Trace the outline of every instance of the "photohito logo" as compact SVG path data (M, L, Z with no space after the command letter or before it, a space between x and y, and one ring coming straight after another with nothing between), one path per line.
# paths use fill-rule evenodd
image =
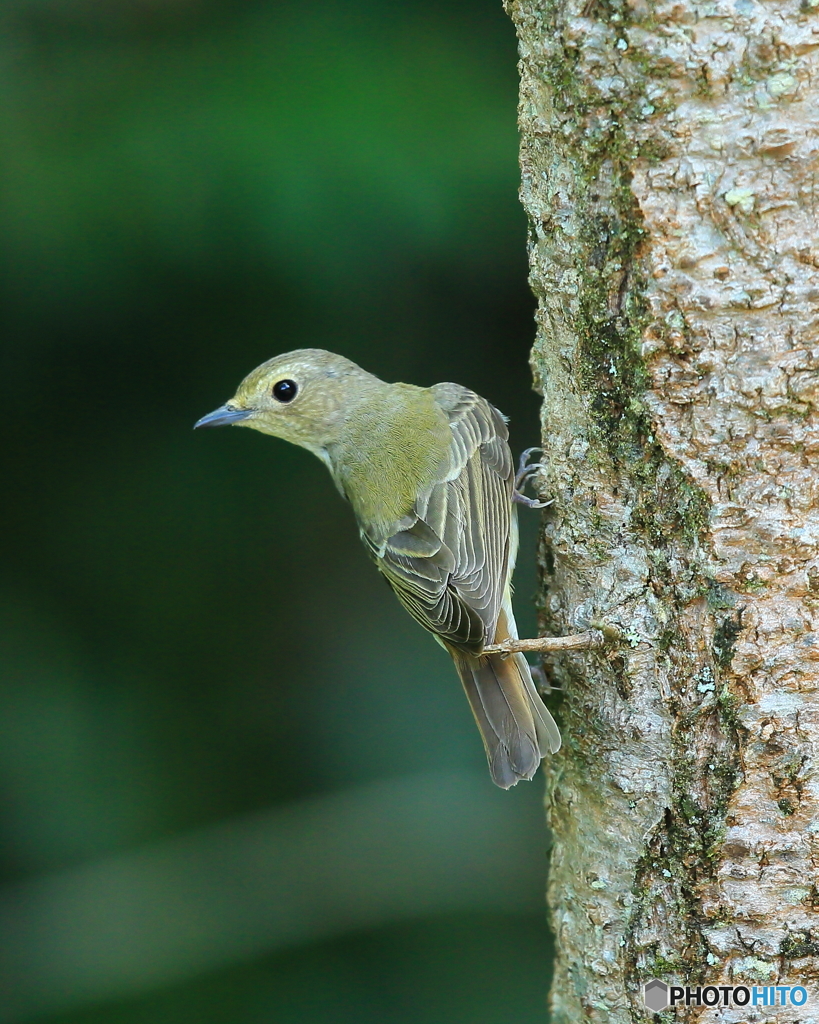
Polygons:
M808 998L807 990L802 986L749 986L735 985L705 986L671 986L654 978L643 986L643 997L645 1006L654 1013L676 1006L730 1006L804 1006Z

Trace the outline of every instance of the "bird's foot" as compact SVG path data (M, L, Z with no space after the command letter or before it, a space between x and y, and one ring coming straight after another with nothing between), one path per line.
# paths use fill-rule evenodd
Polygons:
M548 501L543 501L529 497L515 489L512 496L512 501L517 504L520 504L526 507L534 509L542 509L548 507L553 503L553 499Z
M530 670L537 692L542 696L546 696L556 692L563 692L562 687L554 686L547 677L545 671L542 666L529 663Z
M513 502L535 509L541 509L550 505L552 501L543 501L529 497L523 493L526 483L545 467L543 463L530 464L529 459L534 452L542 453L542 449L538 447L532 447L527 449L521 454L514 482L512 497Z

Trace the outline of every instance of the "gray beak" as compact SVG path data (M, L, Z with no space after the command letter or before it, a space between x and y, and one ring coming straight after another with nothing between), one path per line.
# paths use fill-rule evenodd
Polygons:
M198 420L194 425L194 429L205 427L214 427L233 424L246 419L252 415L252 410L246 410L233 408L226 404L220 407Z

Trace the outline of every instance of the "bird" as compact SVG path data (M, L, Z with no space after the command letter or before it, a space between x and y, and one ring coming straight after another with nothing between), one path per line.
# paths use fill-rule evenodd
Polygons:
M365 547L402 606L445 648L454 662L483 741L492 781L503 790L534 776L544 756L559 751L561 740L557 725L537 692L529 665L523 654L482 653L485 647L518 637L512 606L511 578L518 548L516 486L532 469L515 474L505 417L485 399L463 385L447 382L427 387L383 381L345 357L320 349L304 348L273 357L250 372L229 401L196 422L195 428L237 425L272 435L307 449L326 465L338 490L351 506Z

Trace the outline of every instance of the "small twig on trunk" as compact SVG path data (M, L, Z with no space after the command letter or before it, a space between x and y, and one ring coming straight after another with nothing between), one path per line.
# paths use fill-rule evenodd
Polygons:
M499 644L485 646L481 654L508 654L522 652L547 652L567 650L577 650L592 649L602 647L605 642L604 632L598 629L591 629L581 633L558 637L543 637L531 639L509 639Z

